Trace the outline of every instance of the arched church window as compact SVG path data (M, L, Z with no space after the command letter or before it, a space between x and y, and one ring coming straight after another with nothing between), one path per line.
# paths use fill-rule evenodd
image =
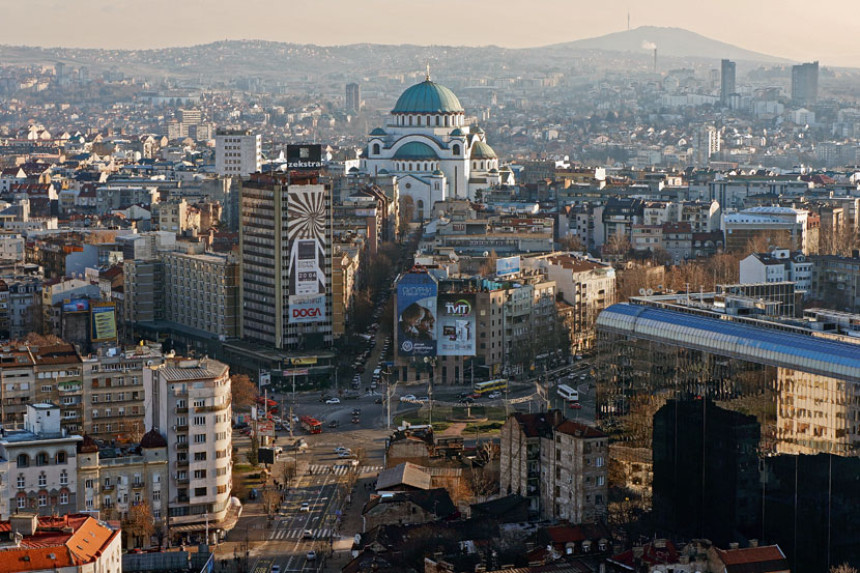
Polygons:
M408 122L408 125L411 126L413 125L412 118L410 115Z
M454 144L452 148L453 155L458 156L460 156L461 153L461 149L459 144Z
M435 121L435 125L438 126L440 125L440 117L438 116L436 116Z
M450 117L446 116L444 118L444 123L445 127L448 127L449 125L449 118Z
M376 142L373 146L373 154L376 155L380 154L380 145L377 143Z
M420 199L417 202L417 211L419 221L424 219L424 201Z
M472 167L473 169L477 169L477 162L475 161L472 162Z
M417 125L420 126L422 125L422 120L421 116L418 116L417 119Z

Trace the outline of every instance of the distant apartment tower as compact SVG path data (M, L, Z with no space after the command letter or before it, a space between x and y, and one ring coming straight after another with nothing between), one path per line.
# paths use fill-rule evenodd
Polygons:
M356 83L350 83L346 85L345 92L345 107L347 111L352 111L357 112L361 110L361 92L360 85Z
M332 286L332 212L330 187L319 183L317 173L306 175L291 171L290 175L271 175L255 174L242 186L240 234L241 286L241 337L271 347L286 349L318 348L330 345L332 340L331 290Z
M723 59L721 62L721 71L720 78L721 96L720 100L723 105L728 105L730 96L736 91L736 63L727 59Z
M216 174L223 176L235 176L246 177L261 170L262 158L262 151L261 136L253 133L249 130L218 130L215 137L216 143Z
M816 60L815 62L796 65L792 67L791 86L791 98L793 106L812 106L817 102L819 70L819 64Z

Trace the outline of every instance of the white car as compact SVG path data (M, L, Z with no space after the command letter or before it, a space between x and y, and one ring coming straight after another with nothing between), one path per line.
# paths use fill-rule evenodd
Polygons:
M306 557L308 561L315 561L316 559L316 554L315 550L310 550L312 551L308 551Z
M341 402L339 398L333 397L335 398L330 398L324 402L326 403L324 404L331 405L340 404Z
M337 456L340 458L348 458L352 456L352 452L350 450L346 450L344 451L338 452Z
M417 399L415 395L409 394L410 395L405 395L400 398L401 403L402 402L409 401L416 401Z
M501 392L495 391L493 392L492 392L488 395L488 399L496 399L501 398L502 395Z
M299 511L302 512L310 512L310 504L307 502L303 502L300 507Z
M351 451L347 448L342 446L337 446L334 450L335 453L347 452Z

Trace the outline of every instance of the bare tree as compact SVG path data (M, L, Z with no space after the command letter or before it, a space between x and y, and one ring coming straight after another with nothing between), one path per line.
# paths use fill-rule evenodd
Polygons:
M242 374L233 374L231 377L231 390L234 408L246 408L256 404L259 394L257 386L250 380L249 376Z
M858 573L858 569L852 566L849 563L845 562L836 566L832 566L830 569L830 573Z
M130 508L127 518L122 523L122 532L126 534L127 538L127 545L130 541L134 547L144 547L149 546L151 537L155 531L154 518L149 504L144 500Z
M273 488L268 487L262 492L261 499L262 507L269 519L272 519L280 506L281 498L280 492Z

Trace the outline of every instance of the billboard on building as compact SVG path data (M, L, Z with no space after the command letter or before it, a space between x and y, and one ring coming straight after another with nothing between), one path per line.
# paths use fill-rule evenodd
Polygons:
M324 321L326 316L326 299L325 295L318 295L308 296L296 295L289 297L289 311L288 323L293 324L310 323Z
M397 287L397 334L398 354L402 356L436 356L436 331L437 285L434 279L427 273L407 273L400 280Z
M441 356L476 356L476 318L475 309L476 298L474 294L439 294L437 310L437 354Z
M312 145L288 145L286 157L288 170L292 170L296 171L307 170L313 171L323 169L321 145Z
M290 273L289 278L291 295L311 295L326 294L326 280L325 267L326 263L325 248L328 224L326 209L325 187L319 185L291 186L288 195L288 236L290 256Z
M498 258L496 264L496 272L497 276L502 276L519 273L520 271L520 256L512 256L514 257Z
M114 303L98 303L91 306L91 341L98 342L116 340L117 336L116 309Z
M62 311L65 313L86 312L89 311L89 299L74 299L72 300L64 300L62 307Z

